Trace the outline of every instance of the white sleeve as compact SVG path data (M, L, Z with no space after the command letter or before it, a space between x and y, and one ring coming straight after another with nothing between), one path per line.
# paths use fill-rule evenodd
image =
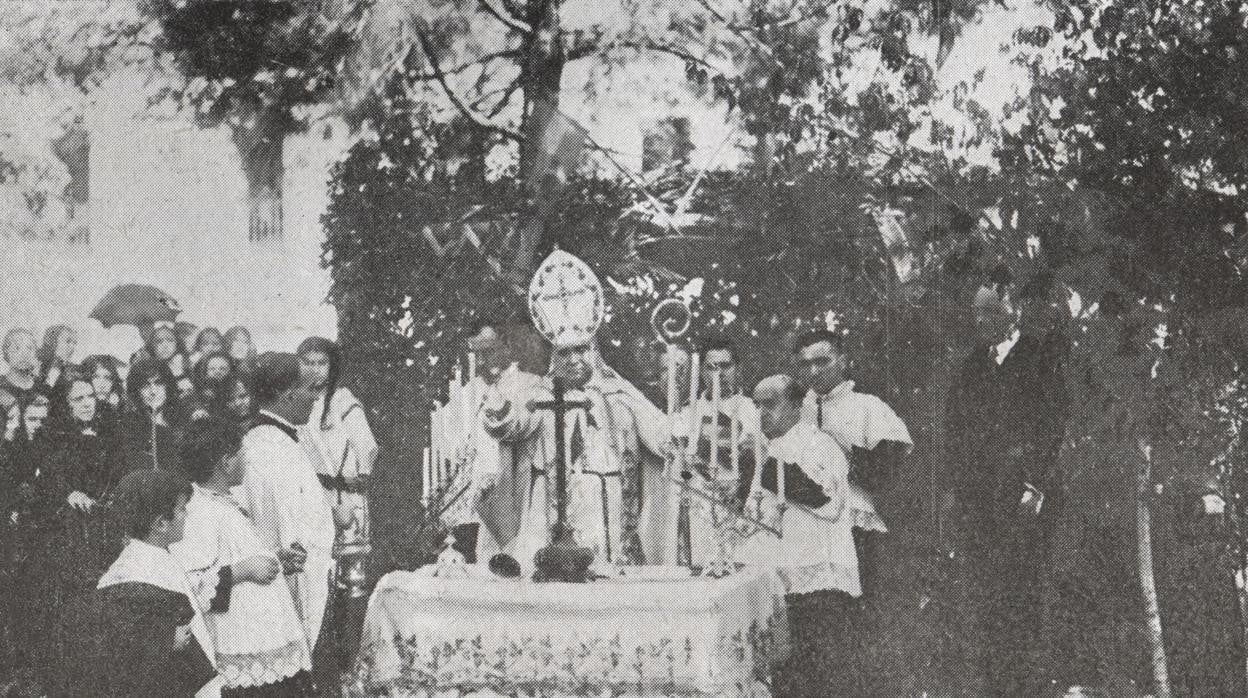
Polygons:
M342 427L346 432L347 438L358 458L360 474L370 474L378 453L378 446L368 421L364 406L347 389L342 389L343 396L348 406L342 417Z
M207 516L201 514L188 517L186 521L182 540L170 546L170 552L186 573L187 580L200 608L207 609L216 594L222 568L228 566L228 561L222 558L218 543L220 533L218 523Z
M299 492L288 492L281 472L283 455L281 448L275 448L253 432L245 443L247 470L243 485L246 495L248 511L262 543L270 549L286 548L299 540L301 534L297 513L290 508L299 502Z

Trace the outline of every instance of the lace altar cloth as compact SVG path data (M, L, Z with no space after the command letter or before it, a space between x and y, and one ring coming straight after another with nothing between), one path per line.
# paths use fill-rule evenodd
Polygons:
M751 568L722 579L679 577L675 568L627 568L629 576L582 584L538 583L496 578L477 566L469 579L439 579L429 569L391 573L381 579L369 603L350 696L620 696L767 696L770 668L788 656L788 632L783 583L774 572Z

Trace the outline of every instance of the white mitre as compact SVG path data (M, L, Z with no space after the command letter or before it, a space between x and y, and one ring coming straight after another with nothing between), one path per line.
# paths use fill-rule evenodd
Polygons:
M529 311L534 324L541 334L555 346L567 346L587 343L592 340L604 318L604 291L599 279L584 261L564 251L556 250L541 263L531 282L529 290Z

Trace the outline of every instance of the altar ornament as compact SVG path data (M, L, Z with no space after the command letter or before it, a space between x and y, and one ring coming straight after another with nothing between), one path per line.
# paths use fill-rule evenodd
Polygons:
M438 556L433 575L437 577L454 579L465 578L469 577L469 570L464 555L453 547L457 540L451 531L445 540L445 548Z
M532 579L536 582L549 582L553 581L579 583L590 581L593 575L590 571L594 556L593 550L576 544L573 530L567 520L568 490L568 477L567 446L565 438L556 438L555 443L556 483L556 521L551 532L551 543L537 552L534 558L535 572ZM534 403L533 408L548 410L554 412L555 434L566 434L566 414L571 409L589 407L587 402L574 402L566 400L563 380L557 376L553 380L553 401Z
M469 374L466 379L458 361L447 384L447 399L445 403L435 401L429 415L429 445L422 450L422 493L421 502L428 515L437 520L445 518L458 522L470 519L472 502L468 494L472 484L472 466L477 456L473 437L480 397L477 383L472 380L476 367L476 356L469 352L467 359Z

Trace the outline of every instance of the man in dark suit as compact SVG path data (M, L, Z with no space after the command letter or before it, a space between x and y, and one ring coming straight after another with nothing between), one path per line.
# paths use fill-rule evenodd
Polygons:
M1026 695L1034 682L1031 657L1041 629L1041 573L1050 548L1062 488L1056 465L1063 437L1068 407L1062 364L1066 346L1056 323L1061 309L1055 301L1051 280L1041 279L1025 286L1019 295L1024 310L1020 314L1005 288L997 285L980 288L974 303L978 339L950 392L947 411L948 459L960 527L961 547L967 559L970 596L982 625L985 654L981 668L986 696Z

